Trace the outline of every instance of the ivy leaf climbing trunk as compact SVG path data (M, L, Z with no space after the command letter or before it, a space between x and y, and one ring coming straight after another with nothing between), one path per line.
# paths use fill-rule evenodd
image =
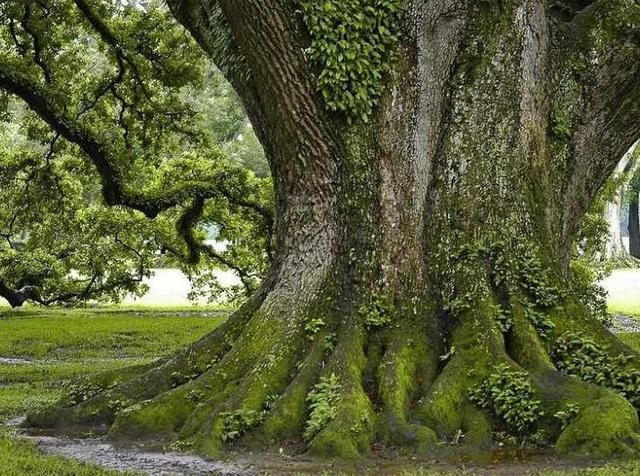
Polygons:
M573 292L568 266L574 237L598 190L640 133L640 4L631 0L578 2L426 0L291 1L277 0L168 0L172 12L214 60L240 95L269 159L277 198L277 258L261 289L220 328L181 353L150 365L100 377L47 411L29 416L33 425L107 422L114 437L166 437L213 456L232 444L275 445L296 437L313 453L349 457L366 454L374 442L436 452L443 440L461 445L460 451L489 451L501 431L554 447L559 452L598 456L639 451L640 445L637 406L640 393L640 367L634 354L592 317Z

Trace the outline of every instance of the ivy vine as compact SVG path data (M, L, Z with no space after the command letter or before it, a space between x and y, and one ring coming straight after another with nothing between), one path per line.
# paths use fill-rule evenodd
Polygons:
M367 123L384 88L383 77L390 69L394 59L395 49L398 42L398 26L402 11L400 0L354 0L350 1L332 0L300 0L305 22L311 33L311 42L308 49L309 58L318 66L317 84L322 93L326 105L330 110L346 113L349 121L360 118Z

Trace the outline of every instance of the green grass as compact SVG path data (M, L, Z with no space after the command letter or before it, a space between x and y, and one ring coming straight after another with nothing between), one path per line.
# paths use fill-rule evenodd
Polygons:
M105 358L157 357L159 353L167 352L192 342L210 331L224 320L225 313L217 312L214 317L180 316L181 310L167 309L158 314L145 310L51 310L37 310L33 311L25 310L0 312L0 357L12 357L46 359Z
M67 382L77 377L147 362L195 341L224 321L227 313L223 308L212 306L191 306L150 308L146 306L111 307L73 310L65 309L43 309L34 307L15 310L0 307L0 357L34 359L30 364L0 364L0 422L54 402ZM11 430L0 426L0 476L52 475L97 476L123 474L63 458L43 454L31 443L17 438Z
M634 298L630 297L624 298L618 298L618 299L609 301L608 305L608 309L610 313L615 314L622 314L624 315L640 317L640 296Z
M0 476L44 475L49 476L111 476L135 473L125 473L107 470L99 466L88 464L57 456L42 455L32 443L16 438L11 430L0 429Z
M625 344L637 352L640 352L640 333L622 333L617 335Z

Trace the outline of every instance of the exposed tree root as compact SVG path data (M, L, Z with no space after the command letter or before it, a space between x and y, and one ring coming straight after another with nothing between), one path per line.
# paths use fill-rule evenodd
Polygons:
M575 456L602 457L615 454L622 455L636 454L640 448L640 429L637 412L627 400L612 391L577 379L557 371L531 323L525 319L523 314L516 309L514 313L514 325L509 341L511 354L520 365L529 371L532 380L543 400L546 417L543 423L558 453ZM567 409L571 404L576 409L577 413L572 421L562 430L559 421L553 421L553 415Z
M58 404L41 412L29 413L27 423L34 426L47 427L82 425L112 424L117 412L128 405L150 399L202 374L213 366L216 361L226 354L263 301L266 293L266 291L258 293L231 317L216 329L192 345L173 355L150 363L121 370L106 372L79 384L79 395L74 395L71 401L67 396Z
M444 315L448 335L431 325L438 319L404 312L395 314L390 323L376 329L369 329L357 311L349 311L345 319L338 319L335 308L324 314L311 304L293 311L286 319L254 302L200 342L164 361L98 377L89 399L80 402L64 401L52 409L29 416L29 423L39 426L108 423L111 437L152 437L161 441L180 443L208 456L216 456L229 445L274 446L292 438L303 444L315 455L356 458L367 454L374 442L424 453L453 448L457 455L478 455L493 450L495 433L507 429L501 417L473 403L470 394L498 368L505 365L517 371L526 371L544 413L536 424L558 453L599 457L614 454L636 454L640 446L640 429L636 412L629 402L615 392L558 372L550 356L550 347L564 327L560 319L569 319L555 310L549 315L560 322L548 340L542 340L521 304L510 303L511 329L503 333L496 318L498 301L491 292L479 294L464 313ZM334 386L322 412L314 414L310 397L330 380ZM308 321L320 318L323 325L309 334ZM573 413L564 423L555 415L570 408ZM606 343L608 335L591 331ZM620 345L610 345L611 353L620 352Z
M495 365L507 359L501 334L491 316L489 303L479 301L475 310L461 317L462 321L453 332L449 350L450 356L433 386L418 407L418 416L425 424L434 429L440 437L450 441L458 438L460 433L465 435L464 443L480 450L488 450L491 446L491 426L488 418L469 401L469 389L481 382Z
M435 379L438 371L438 356L443 353L439 346L433 345L439 341L433 338L435 331L424 324L430 321L423 318L422 323L408 320L404 321L395 329L391 331L385 352L379 364L377 379L378 384L377 393L381 409L377 420L378 435L387 445L412 448L419 452L426 452L435 448L438 438L432 429L415 421L411 411L419 396L424 395Z

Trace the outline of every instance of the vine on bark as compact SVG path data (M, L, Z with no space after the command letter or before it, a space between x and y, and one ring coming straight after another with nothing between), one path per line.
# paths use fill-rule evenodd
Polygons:
M526 242L507 243L501 240L484 240L459 248L457 267L462 272L472 264L482 272L488 272L493 287L500 290L503 302L495 305L495 318L501 331L505 333L509 331L513 324L511 305L516 304L521 305L527 318L534 326L541 337L547 338L554 326L547 312L554 307L562 296L560 289L552 283L553 281L546 271L537 249ZM445 309L455 315L470 309L475 301L477 293L482 293L486 291L480 282L475 282L466 293L445 298Z
M401 2L397 0L358 0L346 2L338 0L326 0L321 2L313 0L303 0L301 4L305 21L310 31L312 39L308 49L311 60L320 68L316 80L321 91L326 105L330 110L347 113L347 120L360 119L367 122L384 88L383 76L390 71L394 58L394 51L398 41L398 25L402 13Z

